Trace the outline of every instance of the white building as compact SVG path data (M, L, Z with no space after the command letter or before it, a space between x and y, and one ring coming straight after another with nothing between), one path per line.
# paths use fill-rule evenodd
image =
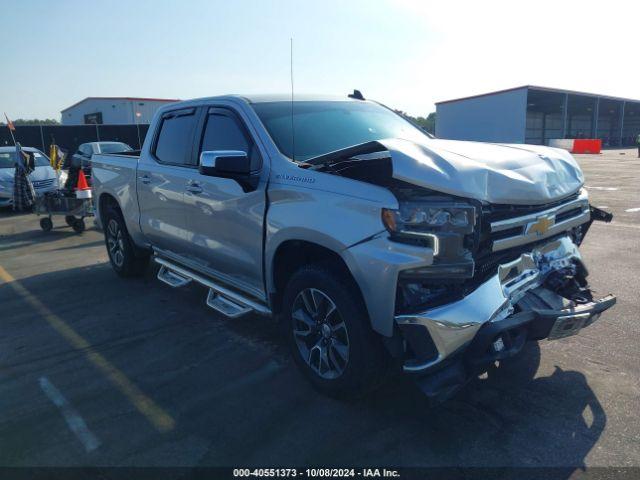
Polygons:
M97 124L144 124L149 123L157 109L165 104L178 101L174 99L144 98L129 97L88 97L61 111L61 124L66 125Z

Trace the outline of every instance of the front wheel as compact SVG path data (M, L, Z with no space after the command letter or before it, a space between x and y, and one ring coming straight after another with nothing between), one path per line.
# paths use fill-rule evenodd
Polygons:
M371 329L367 312L355 283L345 275L319 266L306 266L293 275L284 292L284 323L294 359L301 370L317 389L331 396L344 397L361 396L378 386L386 371L387 359L380 339Z
M149 255L144 252L138 252L129 235L122 216L118 210L110 207L105 214L105 242L110 262L113 268L117 274L123 277L140 276L145 270L149 260Z

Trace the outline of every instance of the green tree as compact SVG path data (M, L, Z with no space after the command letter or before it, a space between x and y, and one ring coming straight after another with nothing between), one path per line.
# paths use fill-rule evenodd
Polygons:
M59 121L52 119L20 119L13 120L14 125L58 125Z
M419 116L418 117L414 117L400 110L395 110L395 112L399 114L408 119L430 133L435 135L435 131L436 113L432 111L427 117L423 117Z

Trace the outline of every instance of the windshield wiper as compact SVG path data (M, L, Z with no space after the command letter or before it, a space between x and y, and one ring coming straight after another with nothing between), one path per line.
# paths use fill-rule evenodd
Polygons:
M378 158L382 158L378 155L367 158L364 156L383 152L387 152L387 148L378 141L371 141L352 146L308 159L304 163L308 165L318 166L322 166L326 167L347 161L360 161Z

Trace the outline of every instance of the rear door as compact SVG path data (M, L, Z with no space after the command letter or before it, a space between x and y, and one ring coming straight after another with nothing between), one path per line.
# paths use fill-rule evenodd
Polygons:
M185 193L185 205L190 228L193 234L193 248L200 264L216 276L260 298L264 298L262 267L263 222L266 205L266 182L262 181L252 186L235 179L204 175L196 171ZM240 115L229 108L205 107L200 121L199 136L196 140L198 162L202 151L236 150L246 152L250 158L253 175L261 171L263 162L261 152Z
M194 160L193 151L197 112L196 108L184 108L167 112L159 120L149 152L142 155L138 164L136 183L140 214L140 223L142 232L153 246L181 255L186 255L190 248L190 237L187 217L184 207L184 194L186 185L197 170Z

